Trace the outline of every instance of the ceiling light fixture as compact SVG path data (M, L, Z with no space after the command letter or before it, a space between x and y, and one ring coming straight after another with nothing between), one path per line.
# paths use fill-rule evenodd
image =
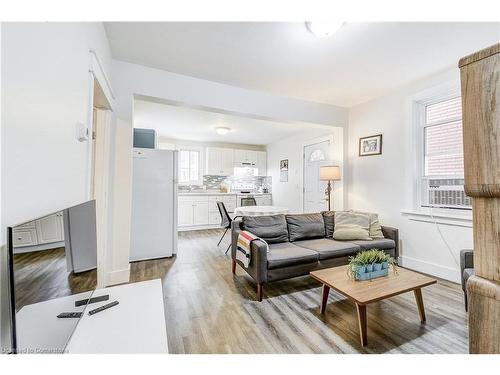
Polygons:
M345 23L341 21L331 22L310 22L305 22L307 28L311 33L320 38L329 36L333 34L341 28Z
M218 134L220 135L224 135L230 132L231 130L230 128L226 127L216 127L215 129Z

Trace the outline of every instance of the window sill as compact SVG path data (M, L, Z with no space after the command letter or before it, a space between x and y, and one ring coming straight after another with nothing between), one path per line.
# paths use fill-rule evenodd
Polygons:
M464 214L460 214L437 212L433 212L432 215L428 212L412 210L402 211L402 215L408 217L409 220L416 221L434 223L455 226L467 227L472 228L472 212Z

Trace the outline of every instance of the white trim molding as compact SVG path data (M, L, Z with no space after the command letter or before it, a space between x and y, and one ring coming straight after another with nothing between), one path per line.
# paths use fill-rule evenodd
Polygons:
M105 283L106 286L116 285L119 284L128 283L129 281L130 269L130 263L127 268L122 269L109 272L107 272L105 278L106 278Z
M461 283L460 271L458 268L454 268L420 260L415 258L404 256L400 257L401 266L420 272L457 283Z
M437 212L428 212L413 210L408 210L406 211L401 211L402 215L407 216L409 220L439 224L455 226L467 227L472 228L472 214L470 210L465 214L460 214Z

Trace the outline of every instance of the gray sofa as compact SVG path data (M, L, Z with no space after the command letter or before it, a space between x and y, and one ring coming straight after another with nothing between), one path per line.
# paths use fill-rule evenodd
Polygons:
M232 271L234 275L237 263L256 281L258 301L262 300L263 288L266 283L309 274L310 271L347 264L349 257L355 255L358 251L374 248L382 249L397 260L399 253L398 229L389 227L381 226L385 238L371 240L341 241L333 240L334 214L331 210L321 213L265 216L255 217L244 217L233 221L232 226L231 252L232 258ZM251 245L251 260L247 269L236 259L238 234L242 230L247 230L266 241L269 245L269 253L264 242L259 240L253 241Z
M466 287L468 279L474 274L473 254L473 250L469 249L461 250L460 255L461 280L462 288L464 293L465 311L468 311L468 306L467 291Z

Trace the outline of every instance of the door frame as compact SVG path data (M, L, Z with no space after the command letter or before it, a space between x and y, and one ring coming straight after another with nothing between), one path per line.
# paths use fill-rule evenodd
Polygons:
M305 212L305 187L306 175L305 170L306 166L305 153L305 147L321 143L329 140L331 147L329 151L329 160L333 162L333 152L334 138L334 134L328 134L323 136L314 138L307 141L302 144L302 187L301 191L302 199L302 211Z
M113 124L112 117L115 97L108 78L103 68L100 60L95 50L89 49L89 61L87 123L88 144L87 149L87 199L96 201L97 273L97 288L103 288L106 283L106 263L112 237L110 206L108 202L110 194L110 183L112 179L112 128ZM96 143L92 140L96 135Z

